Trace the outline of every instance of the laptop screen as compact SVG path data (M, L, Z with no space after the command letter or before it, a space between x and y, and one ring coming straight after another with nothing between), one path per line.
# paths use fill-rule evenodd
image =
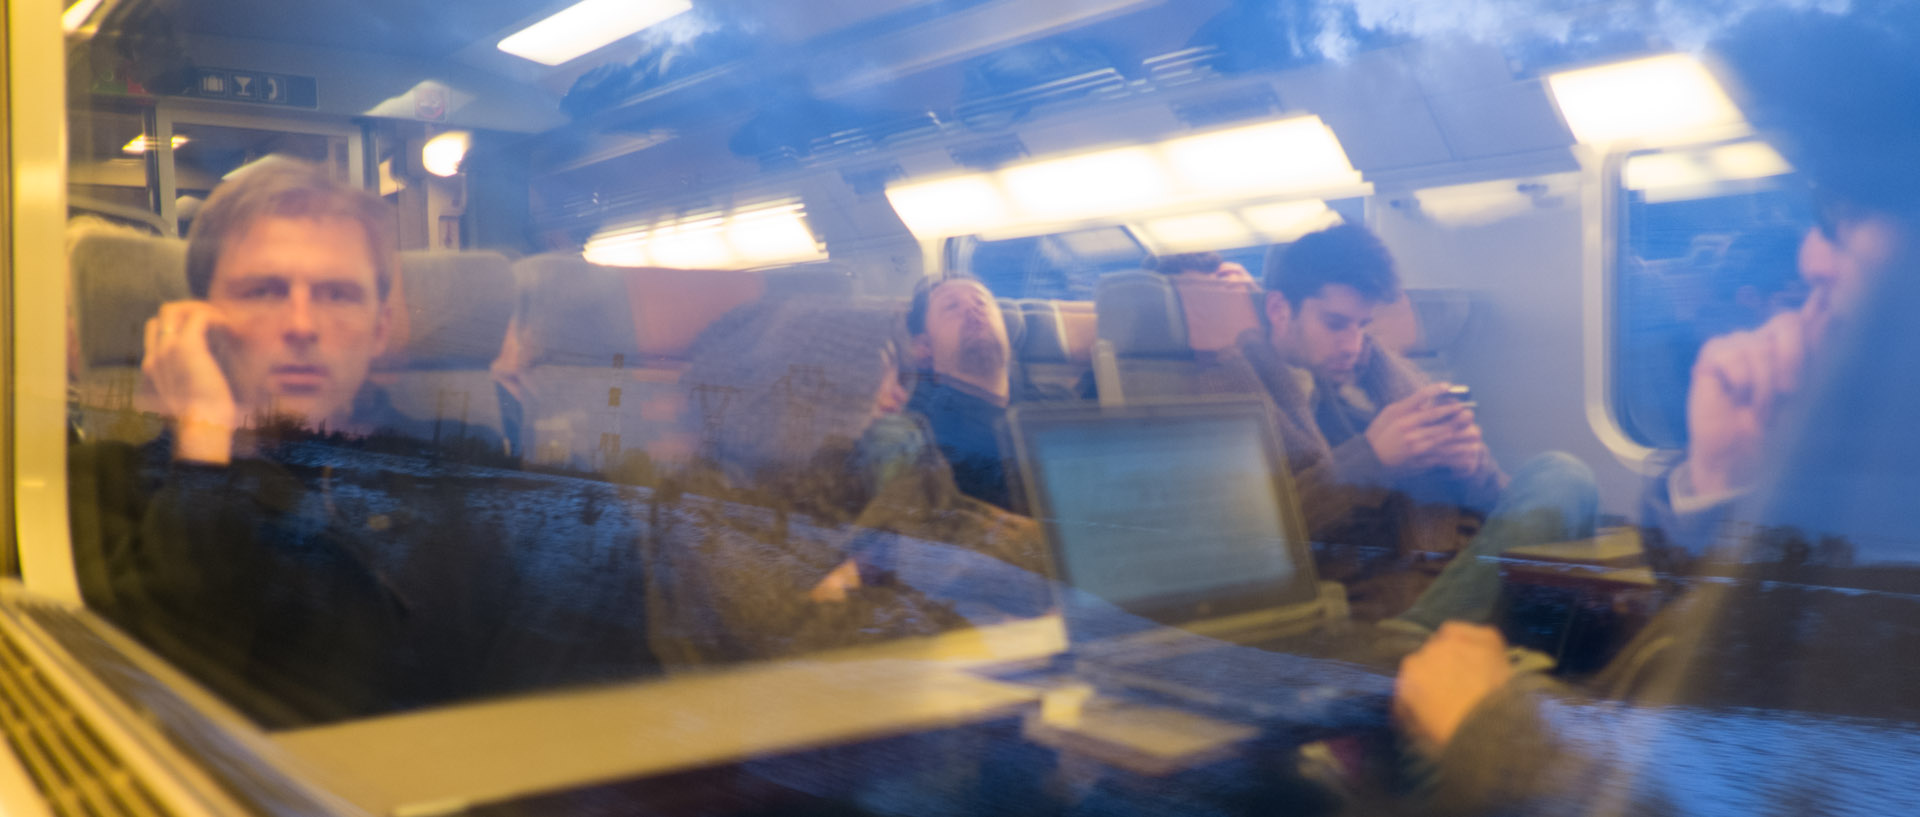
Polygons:
M1261 417L1244 411L1104 417L1091 422L1039 423L1028 430L1027 449L1064 577L1071 586L1127 609L1161 607L1156 601L1244 596L1249 589L1264 588L1257 596L1271 599L1286 595L1302 570L1295 560L1304 548L1290 546Z

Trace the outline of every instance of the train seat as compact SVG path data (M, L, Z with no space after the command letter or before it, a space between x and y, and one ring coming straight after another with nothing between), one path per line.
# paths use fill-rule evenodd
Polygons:
M1431 377L1443 380L1451 379L1453 374L1450 352L1465 334L1473 312L1471 295L1460 289L1424 289L1407 289L1399 300L1378 311L1370 333L1382 347L1402 355Z
M452 444L463 438L469 428L485 429L505 438L503 396L488 372L505 339L516 293L508 259L496 252L412 251L400 253L400 270L389 297L392 314L387 353L376 363L370 379L385 388L396 409L405 414L433 422L435 443Z
M495 377L523 402L526 417L518 430L521 449L534 462L609 472L635 466L644 452L646 462L683 461L694 453L695 443L684 422L691 400L678 383L695 339L712 322L733 309L769 296L850 289L850 279L839 269L817 265L768 271L689 270L603 267L566 253L523 258L515 267L522 298L515 329L494 366Z
M84 438L143 443L156 437L165 427L150 396L141 395L140 364L144 349L144 325L165 302L189 297L185 271L185 242L103 224L81 223L68 228L71 291L74 298L70 360L74 421Z
M1258 325L1250 290L1208 282L1184 282L1152 271L1122 272L1102 278L1096 290L1096 325L1098 336L1093 366L1100 397L1104 403L1118 404L1143 398L1180 398L1205 392L1200 382L1212 356L1231 345L1240 333Z
M1182 277L1171 280L1179 301L1187 329L1189 349L1202 353L1216 353L1234 345L1243 333L1261 327L1260 309L1263 292L1250 284L1225 282L1209 279L1191 279Z

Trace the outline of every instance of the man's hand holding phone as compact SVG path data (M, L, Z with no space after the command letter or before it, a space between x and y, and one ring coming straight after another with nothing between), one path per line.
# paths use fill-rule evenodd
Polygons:
M1366 436L1382 463L1390 469L1409 472L1444 467L1464 473L1478 469L1484 447L1480 430L1475 422L1471 394L1464 387L1434 382L1383 409L1368 428Z
M215 353L216 338L226 332L220 310L207 302L194 300L169 302L145 326L145 350L141 369L173 429L175 459L224 465L231 460L233 433L238 424L239 412L232 389Z

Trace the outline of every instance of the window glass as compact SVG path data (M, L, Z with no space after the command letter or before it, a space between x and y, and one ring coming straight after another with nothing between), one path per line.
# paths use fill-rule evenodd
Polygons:
M1908 509L1920 484L1920 378L1907 377L1920 231L1920 21L1889 3L1712 4L1504 3L1465 16L1428 3L1235 1L1154 3L417 0L371 3L122 0L65 3L66 107L10 113L15 127L67 138L64 268L12 269L14 292L65 282L67 337L16 339L14 358L67 368L64 441L73 572L89 617L35 605L47 631L132 697L142 662L104 663L128 643L170 666L261 734L182 747L248 753L365 813L768 814L1906 813L1920 768L1920 530ZM1662 455L1627 463L1589 417L1593 382L1630 438ZM158 722L190 717L198 692L141 705ZM204 762L236 792L248 787L229 756Z
M71 158L69 177L69 204L73 211L147 230L160 231L153 167L157 166L152 155L157 151L153 125L141 110L104 105L98 109L74 111L69 118L69 154Z
M962 251L968 254L967 270L984 281L994 293L1002 297L1092 300L1097 280L1105 274L1139 268L1147 252L1125 227L1108 227L1050 235L998 240L960 239Z
M1640 444L1678 451L1686 446L1685 403L1690 376L1701 345L1712 337L1755 328L1776 315L1799 308L1808 293L1797 266L1801 239L1813 220L1804 181L1789 175L1733 180L1703 178L1672 181L1659 173L1673 159L1704 167L1725 145L1632 154L1622 162L1621 227L1615 286L1614 401L1623 426Z

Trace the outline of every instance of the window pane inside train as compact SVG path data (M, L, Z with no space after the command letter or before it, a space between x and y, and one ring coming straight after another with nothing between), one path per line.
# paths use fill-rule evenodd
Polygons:
M20 574L0 581L0 699L30 663L136 778L154 813L791 814L1902 813L1920 793L1920 522L1920 380L1904 376L1920 289L1920 13L1893 2L1431 3L1402 0L864 0L387 0L379 3L63 0L60 20L9 10L12 248L12 320L65 316L65 343L16 334L9 492L65 491L64 527L20 523ZM1 744L26 757L36 744L0 707Z

